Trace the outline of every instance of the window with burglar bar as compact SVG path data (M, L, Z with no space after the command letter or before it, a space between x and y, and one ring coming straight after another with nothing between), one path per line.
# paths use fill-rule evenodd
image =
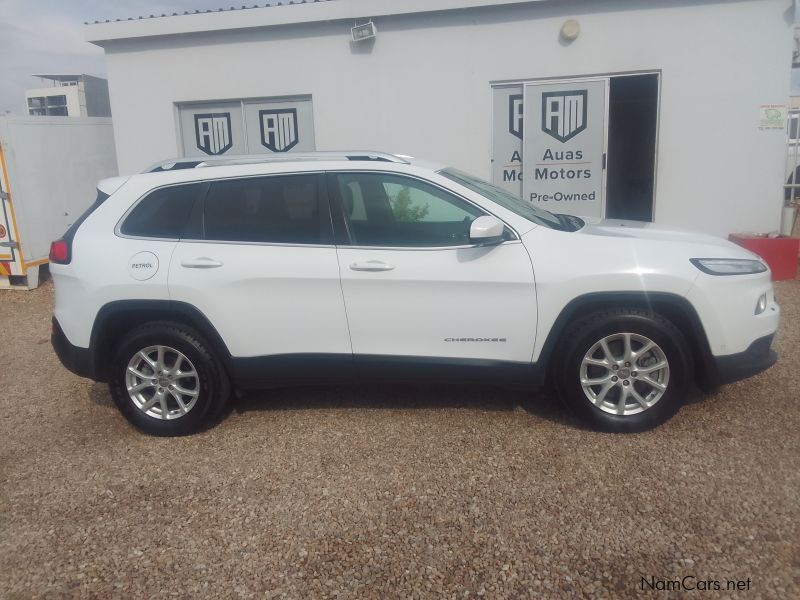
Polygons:
M784 198L787 203L790 202L798 203L800 200L800 109L790 109L787 121L787 153L786 180L784 185L785 191Z

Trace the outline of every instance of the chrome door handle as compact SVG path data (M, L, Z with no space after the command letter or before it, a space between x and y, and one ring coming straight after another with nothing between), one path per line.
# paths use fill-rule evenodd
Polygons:
M393 270L395 266L379 261L374 260L370 261L352 263L349 269L356 271L377 272L381 272Z
M223 262L206 257L198 257L198 258L183 260L180 265L186 268L193 268L204 269L215 268L223 266Z

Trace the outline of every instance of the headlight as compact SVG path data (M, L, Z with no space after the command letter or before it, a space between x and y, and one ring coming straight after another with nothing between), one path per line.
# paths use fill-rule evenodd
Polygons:
M746 259L729 259L707 258L694 258L689 260L699 269L705 273L712 275L740 275L761 273L767 271L767 267L761 261Z

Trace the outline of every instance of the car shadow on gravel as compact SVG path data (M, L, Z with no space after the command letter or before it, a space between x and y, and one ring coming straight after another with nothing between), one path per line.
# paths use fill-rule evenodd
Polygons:
M546 390L528 391L498 387L437 384L424 386L405 384L379 385L353 385L298 387L244 392L231 400L228 410L240 413L258 411L337 409L369 409L392 410L435 409L462 409L491 412L507 412L520 411L573 428L583 429L582 424L564 408L552 392Z
M108 386L106 384L97 382L92 382L88 389L88 398L95 405L106 408L115 408Z
M414 385L408 384L374 385L354 385L304 386L245 392L233 395L226 410L205 428L212 428L223 420L232 412L242 413L264 411L350 409L404 410L425 409L462 409L491 412L509 412L518 411L574 429L586 430L586 426L566 409L558 399L554 391L547 388L532 391L488 386L472 386L452 384ZM95 382L88 387L88 398L95 405L112 410L116 410L107 385ZM711 397L692 387L684 400L685 405L700 403Z
M303 386L244 392L232 396L225 411L216 419L206 425L205 429L211 429L222 421L232 412L241 413L265 411L350 409L372 410L457 409L492 412L522 412L575 429L586 429L581 423L564 408L553 392L545 389L534 391L487 386L472 386L452 384L414 385L407 384L379 385L352 384L354 385ZM117 411L106 384L95 382L88 387L88 399L96 406Z

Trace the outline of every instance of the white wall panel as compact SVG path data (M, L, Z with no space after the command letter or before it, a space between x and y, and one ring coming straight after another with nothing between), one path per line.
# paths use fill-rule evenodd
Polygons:
M793 17L789 1L777 0L632 2L616 1L517 4L447 12L375 17L379 35L372 46L353 45L349 40L350 20L111 42L105 42L119 162L122 172L136 171L160 159L179 155L175 103L256 97L312 95L316 149L377 149L414 155L448 163L490 178L492 81L568 77L635 71L661 71L661 95L655 211L656 223L696 228L720 234L736 231L769 231L779 227L785 147L784 132L758 130L758 106L763 103L788 103ZM570 45L559 41L559 29L566 18L579 19L581 36Z

